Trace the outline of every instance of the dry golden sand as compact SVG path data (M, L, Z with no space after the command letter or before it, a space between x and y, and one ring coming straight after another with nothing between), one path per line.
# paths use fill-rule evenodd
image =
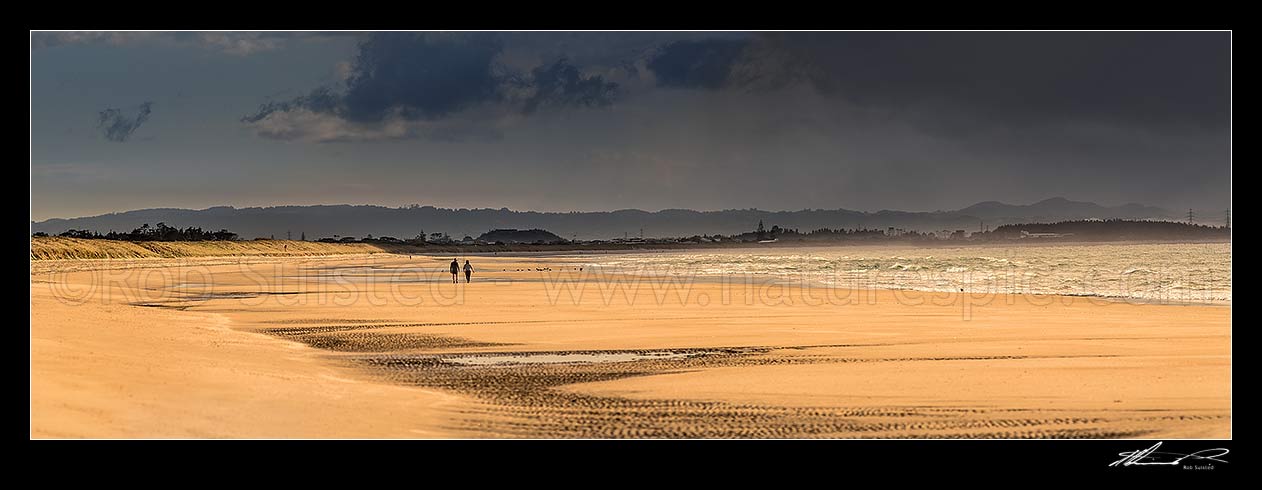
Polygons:
M334 258L218 259L42 264L31 273L31 433L33 437L968 437L1230 437L1230 307L1216 306L1135 305L1066 297L992 296L814 289L761 283L689 283L595 273L563 258L474 257L474 284L454 286L443 270L450 259L379 255ZM527 354L670 355L626 362L468 366L453 363L473 355Z

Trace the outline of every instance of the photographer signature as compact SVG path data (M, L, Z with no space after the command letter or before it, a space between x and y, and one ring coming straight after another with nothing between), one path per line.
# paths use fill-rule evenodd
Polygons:
M1108 466L1159 465L1178 465L1189 459L1224 463L1228 462L1219 458L1229 453L1229 449L1221 448L1207 449L1188 454L1156 451L1163 443L1159 442L1148 449L1118 453L1123 457Z

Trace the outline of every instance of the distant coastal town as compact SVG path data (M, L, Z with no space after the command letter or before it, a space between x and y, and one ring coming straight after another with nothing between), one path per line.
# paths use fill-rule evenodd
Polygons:
M1231 231L1228 225L1215 226L1173 221L1111 219L1107 220L1079 220L1048 223L1009 224L990 229L971 231L960 229L927 232L891 227L883 228L821 228L805 231L773 225L768 227L761 220L749 232L727 235L720 234L667 237L628 236L621 238L585 240L566 239L544 229L493 229L475 237L467 235L457 238L445 232L428 233L424 230L409 238L367 235L362 237L336 235L309 239L303 231L297 236L244 238L228 230L209 231L196 227L179 228L162 223L152 226L146 224L129 232L82 230L71 229L54 236L79 239L149 242L297 240L324 243L359 243L407 246L424 248L537 246L551 249L568 248L604 248L675 247L695 245L769 244L887 243L891 242L927 245L946 242L956 244L1024 241L1037 242L1073 241L1137 241L1160 240L1196 241L1229 239ZM48 237L48 233L36 232L33 237Z

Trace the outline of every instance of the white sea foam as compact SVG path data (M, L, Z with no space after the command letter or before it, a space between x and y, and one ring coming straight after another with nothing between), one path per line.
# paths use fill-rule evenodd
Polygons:
M747 275L771 276L788 281L824 285L861 283L876 288L939 291L1052 294L1105 297L1181 303L1231 303L1231 248L1229 243L1202 244L1114 244L1022 246L980 246L924 249L912 254L906 250L875 247L837 247L729 249L706 252L654 252L585 256L592 266L651 275L653 271L675 275L691 275L701 278L720 276Z

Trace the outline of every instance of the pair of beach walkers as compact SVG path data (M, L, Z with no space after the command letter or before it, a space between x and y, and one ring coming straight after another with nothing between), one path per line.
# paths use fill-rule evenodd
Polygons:
M458 278L461 268L457 259L453 259L450 265L450 272L453 277L453 283L459 283ZM466 260L463 267L464 274L465 272L466 283L470 282L471 275L473 271L473 269L468 259Z

